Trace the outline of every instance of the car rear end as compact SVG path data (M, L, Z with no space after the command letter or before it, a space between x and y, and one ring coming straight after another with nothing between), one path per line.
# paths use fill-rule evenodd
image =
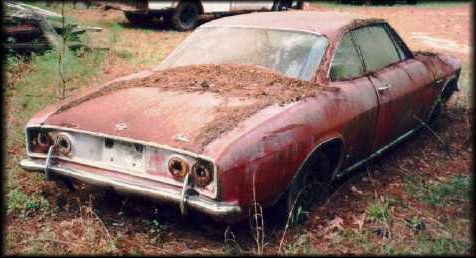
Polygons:
M52 174L75 179L90 184L114 189L118 191L146 196L160 201L178 205L184 214L189 208L202 212L222 221L229 221L241 214L241 208L235 203L224 203L219 201L218 177L217 168L211 159L184 150L172 148L153 143L97 133L56 126L26 126L26 133L27 159L22 160L21 165L27 171L43 171L48 179Z

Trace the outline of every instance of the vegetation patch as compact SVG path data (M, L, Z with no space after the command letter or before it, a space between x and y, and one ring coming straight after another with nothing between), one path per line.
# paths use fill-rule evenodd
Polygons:
M457 204L468 203L470 199L471 183L471 178L466 175L457 175L442 182L438 182L425 180L421 177L417 176L407 176L405 179L405 190L414 197L419 200L437 206L453 204Z

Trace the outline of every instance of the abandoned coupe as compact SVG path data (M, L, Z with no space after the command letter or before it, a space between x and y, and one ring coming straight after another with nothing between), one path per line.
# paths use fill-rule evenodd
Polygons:
M249 208L257 203L264 207L282 204L282 211L294 218L320 200L331 181L352 170L406 138L436 116L442 105L455 92L461 67L457 60L449 56L423 52L412 53L396 32L384 20L364 18L341 13L296 11L280 13L255 13L223 18L202 25L153 69L117 79L106 84L92 87L36 114L26 125L27 158L20 164L27 171L43 171L47 178L58 177L77 180L123 192L141 195L179 207L182 212L192 209L209 215L217 221L233 222L247 217Z

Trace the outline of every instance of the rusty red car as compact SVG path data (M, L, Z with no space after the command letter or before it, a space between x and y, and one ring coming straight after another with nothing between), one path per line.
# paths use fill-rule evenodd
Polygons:
M27 124L25 129L27 158L20 162L26 171L43 171L47 178L60 177L114 189L121 192L146 196L163 203L169 203L182 211L193 210L209 215L217 221L234 222L247 217L249 208L258 203L264 208L280 204L284 213L294 219L325 196L329 183L353 170L406 138L436 117L442 105L458 88L458 80L461 68L459 61L450 56L424 52L412 52L397 33L385 20L358 17L345 13L295 11L280 13L254 13L218 19L200 26L156 67L97 86L91 87L37 113Z

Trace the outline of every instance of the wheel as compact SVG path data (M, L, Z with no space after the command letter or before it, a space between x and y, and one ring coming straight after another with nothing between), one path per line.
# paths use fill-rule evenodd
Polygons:
M287 1L279 0L280 1L275 1L272 8L272 11L284 11L288 9Z
M429 121L427 121L431 124L433 124L441 112L444 104L449 100L456 90L457 88L457 84L455 83L450 83L439 96L437 100L436 106L435 106L433 111L430 115Z
M297 1L296 5L296 9L301 10L305 9L304 8L304 1Z
M174 28L180 31L186 31L194 29L198 25L199 17L200 13L199 8L196 3L190 2L183 2L178 5L171 18L171 21Z
M124 12L124 14L128 21L132 24L143 24L152 22L153 18L153 17L148 15L142 14L133 13L129 12Z
M284 196L285 209L288 219L289 226L294 226L298 224L300 220L304 219L303 214L310 211L313 206L322 202L327 197L330 185L331 165L330 160L326 154L322 152L316 152L313 156L305 165L299 175L295 178L293 183Z

